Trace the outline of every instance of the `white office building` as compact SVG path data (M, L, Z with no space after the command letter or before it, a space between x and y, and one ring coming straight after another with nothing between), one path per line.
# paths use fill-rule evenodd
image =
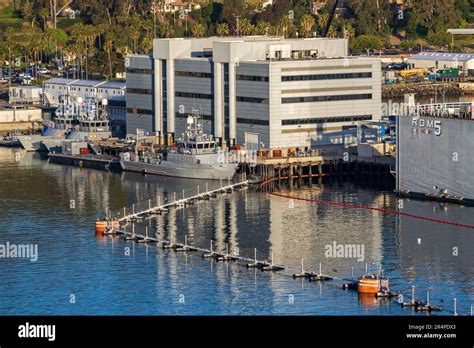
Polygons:
M284 39L280 37L257 36L253 37L232 37L156 39L152 55L134 55L127 58L127 134L136 134L136 129L143 129L169 142L181 136L186 126L186 118L193 108L199 109L206 132L214 135L222 145L245 145L247 149L270 148L308 147L316 140L323 141L329 134L356 126L359 121L379 119L381 111L381 64L379 58L359 57L348 57L348 43L346 39L311 38L307 39Z

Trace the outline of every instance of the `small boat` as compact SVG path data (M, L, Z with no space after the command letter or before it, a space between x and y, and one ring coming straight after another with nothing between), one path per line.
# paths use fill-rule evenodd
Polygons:
M383 267L379 266L377 272L373 273L369 271L366 264L366 271L364 275L358 278L357 287L359 293L372 294L376 296L382 297L381 295L389 292L389 282L388 278L384 277L382 268Z
M18 136L21 136L21 132L17 131L13 132L9 132L6 136L0 137L0 146L7 147L19 147L22 145L21 144L18 139Z
M381 276L376 274L366 274L358 279L358 293L367 293L376 294L388 290L389 283L387 278Z

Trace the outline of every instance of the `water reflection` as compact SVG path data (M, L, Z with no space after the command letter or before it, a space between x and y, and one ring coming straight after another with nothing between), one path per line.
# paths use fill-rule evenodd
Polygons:
M453 297L458 297L459 312L467 313L473 300L473 261L470 252L474 246L473 236L470 230L372 211L289 200L253 190L237 192L151 217L136 224L136 231L143 234L146 228L160 239L183 242L185 234L190 245L208 247L212 239L216 248L224 251L227 245L244 256L253 257L253 250L257 247L259 259L268 258L273 252L274 262L288 266L283 274L268 274L235 265L204 260L195 254L179 254L151 245L137 245L117 237L95 237L93 229L95 219L107 211L119 212L137 202L145 202L151 198L165 202L184 190L187 195L204 191L206 182L129 174L120 174L49 164L38 155L22 153L18 162L12 149L0 149L0 228L2 241L27 241L39 244L40 258L37 264L22 263L15 260L1 260L0 277L0 296L7 300L0 305L0 314L25 313L34 314L205 314L411 314L394 303L359 297L357 293L340 290L338 282L323 284L291 279L290 274L299 270L302 257L307 270L318 270L320 261L324 272L349 279L353 268L355 277L364 271L366 262L382 263L393 288L408 294L413 283L423 295L430 288L434 303L441 301L449 308ZM357 203L394 209L397 203L390 187L383 182L357 182L333 180L292 190L292 194L337 202ZM426 202L404 200L404 209L417 214L473 224L472 208ZM353 258L329 258L325 256L326 246L333 244L364 244L364 262ZM80 305L72 307L62 300L74 291L83 299ZM133 300L139 293L145 301L137 305ZM218 187L218 182L207 182L209 189ZM453 255L453 247L458 247L458 256ZM70 200L75 200L75 208L70 208Z

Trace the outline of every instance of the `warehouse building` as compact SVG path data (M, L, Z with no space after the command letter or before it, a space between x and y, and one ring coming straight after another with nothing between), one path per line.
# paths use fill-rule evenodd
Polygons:
M185 131L187 117L194 107L200 111L205 133L213 134L222 145L245 145L247 149L263 148L309 147L316 140L323 141L331 132L339 132L348 127L356 127L358 121L379 120L381 111L381 64L379 58L357 57L348 57L347 39L312 38L308 39L284 39L280 37L255 36L231 38L155 39L153 55L135 55L127 58L127 133L132 136L139 129L160 137L161 141L170 143Z
M454 69L458 68L460 72L474 77L474 54L456 53L434 52L421 52L408 58L408 63L412 65L413 68L444 69Z

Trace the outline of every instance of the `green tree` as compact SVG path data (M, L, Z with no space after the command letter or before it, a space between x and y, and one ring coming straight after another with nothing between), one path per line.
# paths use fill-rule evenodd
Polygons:
M218 36L228 36L230 31L229 30L229 25L226 23L218 23L216 27L216 32Z
M254 29L254 27L252 23L246 18L242 18L239 23L239 31L240 35L245 36L251 35L253 33Z
M356 32L351 23L347 23L345 26L345 37L351 40L355 37Z
M291 36L291 32L294 31L294 27L293 20L288 16L284 16L281 20L278 26L277 33L277 35L282 34L285 38Z
M104 49L107 54L108 59L109 71L109 75L112 80L113 77L113 72L111 54L112 53L115 36L113 31L112 30L108 30L105 34Z
M259 21L258 21L254 31L256 35L266 35L268 32L268 34L272 31L272 27L270 23L262 20L261 20Z
M160 26L160 33L161 37L166 38L170 38L174 36L175 29L174 28L170 23L166 22Z
M33 28L35 20L35 15L33 11L33 8L30 2L29 1L25 1L21 7L21 15Z
M355 17L359 34L378 35L387 35L391 33L390 25L392 17L394 14L391 9L389 0L352 0L348 3ZM414 1L418 3L423 1Z
M303 34L304 37L308 37L312 36L313 30L314 24L315 26L315 21L313 16L309 14L306 14L301 17L300 24L300 29Z
M363 53L367 51L368 50L374 51L375 50L380 50L383 46L383 42L378 37L371 35L360 35L353 40L352 45L353 50L358 53Z
M198 22L193 25L191 30L192 32L192 36L198 38L203 37L206 31L206 30L205 26L201 23Z

